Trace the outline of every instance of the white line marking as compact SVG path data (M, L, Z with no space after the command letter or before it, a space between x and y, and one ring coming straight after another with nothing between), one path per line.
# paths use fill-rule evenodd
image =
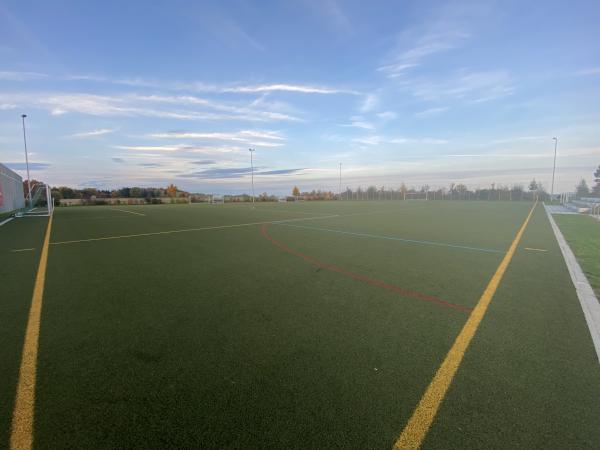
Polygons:
M284 213L290 213L297 214L310 215L314 216L316 214L320 214L321 216L330 215L325 213L311 212L299 211L295 211L288 209L283 210L279 210L271 208L267 208L261 207L260 206L256 208L256 210L261 211L266 211Z
M546 207L546 212L567 266L585 317L599 361L600 361L600 304L594 292L578 262L575 256L553 218L549 208Z
M523 248L526 250L533 251L543 252L547 252L549 250L544 249L532 248L527 247Z
M1 222L0 221L0 226L1 226L11 221L12 219L13 221L13 217L11 217L7 219Z
M274 221L266 221L247 223L215 226L166 231L154 232L135 234L94 238L77 240L53 242L49 245L60 245L78 243L97 241L118 239L151 236L170 234L189 232L198 231L202 231L233 228L267 224L307 220L332 218L341 216L337 215L311 217L305 218L297 218Z
M135 212L118 208L108 208L108 209L122 212L127 213L143 216L145 216L145 214L137 212Z
M34 248L26 248L22 249L17 249L9 250L12 252L19 252L32 251L36 249Z
M345 235L362 237L378 239L398 241L408 243L435 246L439 246L459 249L492 253L499 253L503 254L507 252L495 249L468 246L434 241L410 239L392 236L378 235L366 233L354 232L349 231L299 225L287 224L281 224L285 226L304 229L334 233ZM275 221L275 225L279 224Z

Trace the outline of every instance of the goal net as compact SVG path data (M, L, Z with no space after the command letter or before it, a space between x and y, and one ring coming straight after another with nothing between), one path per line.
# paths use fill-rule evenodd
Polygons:
M32 186L31 194L31 198L27 198L26 207L21 212L17 213L17 217L32 216L47 216L51 215L54 209L54 203L51 194L51 190L49 185L41 183Z

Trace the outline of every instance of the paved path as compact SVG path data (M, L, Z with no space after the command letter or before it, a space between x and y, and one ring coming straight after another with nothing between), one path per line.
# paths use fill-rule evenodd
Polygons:
M562 205L545 205L546 210L550 213L553 214L578 214L578 213L570 209L569 209Z

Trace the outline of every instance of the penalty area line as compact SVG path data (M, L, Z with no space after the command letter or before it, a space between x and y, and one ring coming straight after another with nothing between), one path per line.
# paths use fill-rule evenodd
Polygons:
M335 233L344 235L376 239L397 241L405 243L414 244L434 246L445 247L464 250L476 251L488 253L497 253L504 254L505 252L501 250L486 248L468 246L434 241L410 239L392 236L380 235L359 232L355 232L318 227L307 226L303 225L287 224L284 223L280 225L311 230ZM275 226L280 223L274 222Z
M321 216L302 218L295 218L273 221L264 221L238 224L224 225L175 230L162 231L124 235L110 236L85 239L53 242L49 245L61 245L99 241L143 237L164 235L182 233L214 230L252 226L275 223L281 223L298 221L322 219L337 217L340 215L331 215L329 216Z
M116 211L118 211L131 214L143 216L146 216L146 214L140 213L118 208L108 208L108 209Z

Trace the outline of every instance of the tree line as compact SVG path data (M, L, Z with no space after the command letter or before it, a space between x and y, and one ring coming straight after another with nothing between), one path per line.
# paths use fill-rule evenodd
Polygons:
M144 198L179 197L187 197L190 195L188 192L179 190L175 185L171 184L165 188L141 187L125 187L111 190L91 188L86 188L78 189L65 186L53 187L51 189L52 197L57 200L66 199L81 199L85 200L115 198ZM25 193L27 188L25 181ZM32 185L35 183L32 180Z
M590 197L600 197L600 165L594 173L594 186L590 189L585 179L581 179L581 181L577 184L575 193L577 198Z

